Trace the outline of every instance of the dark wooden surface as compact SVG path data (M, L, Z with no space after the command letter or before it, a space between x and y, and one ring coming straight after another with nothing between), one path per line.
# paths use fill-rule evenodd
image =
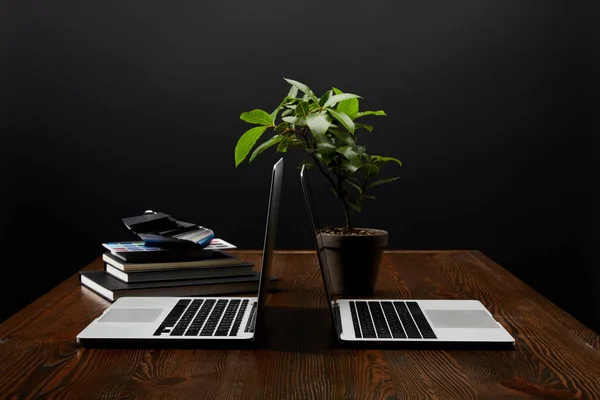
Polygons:
M416 398L439 399L472 399L476 398L507 399L535 398L546 399L600 399L600 337L478 251L389 251L385 253L377 286L377 297L479 299L516 338L515 350L353 350L339 348L332 336L332 324L326 306L324 290L314 252L304 251L276 252L274 273L282 277L281 292L269 294L267 312L269 330L265 347L255 350L177 349L85 349L76 343L75 335L103 311L110 303L79 285L76 273L71 277L0 325L0 399L44 398L71 399L231 399L393 399ZM235 251L240 256L259 265L260 252ZM98 260L85 268L100 269L102 263Z

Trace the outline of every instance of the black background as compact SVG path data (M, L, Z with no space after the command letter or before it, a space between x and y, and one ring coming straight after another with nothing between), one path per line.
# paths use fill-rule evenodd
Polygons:
M398 174L402 179L381 188L357 223L390 230L390 249L479 249L592 328L600 331L600 274L591 230L597 217L597 175L591 175L597 147L590 104L598 28L592 28L592 2L514 0L494 1L322 1L290 2L270 0L205 2L201 1L107 1L92 3L69 0L56 2L12 1L0 5L2 114L0 238L2 259L0 319L6 318L99 255L102 241L133 239L119 220L150 208L213 228L218 236L243 248L261 248L271 165L280 157L270 150L250 165L234 168L233 150L238 138L250 126L238 118L241 112L255 108L274 109L288 89L283 76L305 82L319 94L333 86L363 96L362 109L385 109L388 117L369 117L376 130L361 135L369 153L398 157L405 167L385 171L388 177ZM283 203L277 242L278 249L312 248L296 166L304 154L292 151L286 154ZM318 200L322 213L342 219L341 212L323 186Z

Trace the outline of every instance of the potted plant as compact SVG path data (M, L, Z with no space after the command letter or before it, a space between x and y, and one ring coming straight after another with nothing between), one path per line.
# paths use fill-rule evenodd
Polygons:
M366 200L374 200L373 190L380 185L394 181L399 177L378 178L383 166L390 163L402 166L401 160L391 157L368 154L364 145L359 144L358 131L372 132L374 126L358 122L369 116L385 116L385 111L359 111L359 95L344 92L334 87L318 97L307 85L291 79L284 80L292 86L287 94L271 114L258 108L242 113L240 119L256 126L248 130L239 138L235 148L235 161L236 167L249 157L249 163L267 149L273 147L281 154L291 148L304 149L309 158L301 163L305 168L318 170L330 184L334 196L339 200L345 220L345 225L320 228L318 233L322 238L334 291L338 294L349 296L372 295L383 251L388 245L388 232L382 229L354 227L352 219L353 213L362 211ZM267 130L273 131L269 138L256 147L257 142Z

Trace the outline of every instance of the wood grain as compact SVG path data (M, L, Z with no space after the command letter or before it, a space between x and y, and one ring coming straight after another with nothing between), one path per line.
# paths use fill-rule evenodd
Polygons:
M479 299L516 338L516 348L512 350L345 349L336 343L315 253L311 251L280 251L275 254L273 272L282 277L280 293L269 294L266 311L259 321L267 330L255 349L86 349L76 343L75 335L111 304L79 285L76 273L0 325L0 399L46 398L51 399L393 399L417 398L438 399L600 399L600 337L480 252L472 250L452 251L386 251L376 287L377 297L422 299L433 298ZM236 250L237 255L259 266L261 252ZM101 269L103 263L98 259L85 269Z

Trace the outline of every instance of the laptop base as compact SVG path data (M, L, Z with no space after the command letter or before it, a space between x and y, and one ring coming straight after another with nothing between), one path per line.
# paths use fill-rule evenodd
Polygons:
M96 339L88 341L78 341L81 345L87 348L131 349L246 349L253 348L256 344L254 339L223 340L212 338L205 340L182 339L172 340L144 339L137 339L133 340L129 339L117 338L119 339Z

